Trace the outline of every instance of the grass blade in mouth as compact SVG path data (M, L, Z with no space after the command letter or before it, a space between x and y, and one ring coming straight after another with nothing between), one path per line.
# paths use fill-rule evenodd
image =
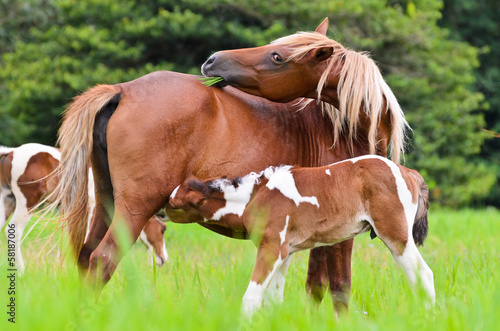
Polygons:
M200 77L199 80L206 86L211 86L224 80L224 78L220 77Z

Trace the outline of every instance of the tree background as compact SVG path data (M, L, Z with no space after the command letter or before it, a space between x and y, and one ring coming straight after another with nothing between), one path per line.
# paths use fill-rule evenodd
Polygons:
M302 30L313 30L327 15L330 19L329 36L352 49L369 51L382 69L385 78L399 100L414 131L410 136L406 165L419 170L429 185L433 201L452 206L493 204L500 207L499 172L499 141L492 132L500 132L500 95L497 91L500 79L499 13L499 4L493 0L413 0L409 1L365 0L306 1L302 0L219 0L215 1L195 0L121 0L0 0L0 144L14 146L28 142L54 144L61 112L73 96L98 83L117 83L134 79L155 70L171 70L200 75L200 66L211 53L219 50L263 45L279 37Z

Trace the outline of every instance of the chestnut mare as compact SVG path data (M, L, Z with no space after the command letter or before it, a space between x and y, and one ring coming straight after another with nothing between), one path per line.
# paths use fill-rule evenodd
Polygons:
M231 179L221 178L202 181L198 179L188 179L174 191L169 201L172 207L198 213L205 218L205 222L223 225L230 228L243 226L252 236L258 248L256 262L251 280L243 299L242 312L249 317L260 307L264 298L282 302L285 278L291 256L294 252L340 242L370 230L384 242L412 285L420 278L431 302L434 303L435 295L432 272L418 252L416 245L422 245L428 232L428 190L421 175L416 171L396 164L381 156L367 155L321 167L305 168L288 166L270 167L259 173L251 173L241 178Z
M28 143L15 148L0 146L0 228L2 228L11 214L13 215L5 231L10 244L14 242L15 250L16 267L20 274L24 272L25 266L21 252L22 237L26 226L32 216L33 210L45 195L53 191L59 179L52 174L59 164L61 155L58 149L48 146L35 143ZM154 248L156 255L156 261L161 266L167 257L163 236L165 225L156 218L148 221L141 235L142 240L150 251ZM88 196L89 200L89 216L94 208L94 189L93 176L88 178L89 184Z
M238 232L216 225L205 225L199 215L176 211L166 206L172 191L190 175L205 178L227 175L236 177L255 171L260 171L271 165L286 164L305 166L318 166L375 151L385 157L392 136L393 154L398 155L402 151L405 126L404 116L391 91L387 89L375 89L389 101L388 108L382 107L355 112L359 123L355 132L336 130L331 118L324 114L321 106L314 104L305 105L300 112L296 103L281 104L246 94L229 86L224 88L206 87L195 76L163 71L149 74L130 82L114 85L98 85L76 97L65 112L59 135L62 157L60 166L61 180L54 193L55 203L60 203L63 217L67 220L71 239L80 266L94 276L98 265L103 264L102 280L108 281L120 260L114 235L115 230L121 220L125 220L131 232L131 239L136 239L148 218L164 207L170 220L174 222L196 222L217 232L233 238L246 238L245 232ZM306 287L316 298L322 299L328 277L336 310L347 307L350 288L350 261L353 243L350 239L327 250L312 251ZM87 175L91 162L96 188L96 209L91 225L88 239L84 242L87 216ZM377 139L368 141L373 118ZM317 31L326 33L326 26L322 23ZM363 72L357 70L350 75L363 76ZM381 78L373 84L386 86ZM114 207L108 214L107 205Z

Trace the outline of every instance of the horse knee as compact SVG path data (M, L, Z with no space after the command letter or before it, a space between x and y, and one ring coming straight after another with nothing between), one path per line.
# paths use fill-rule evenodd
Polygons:
M110 279L115 270L117 265L114 260L114 253L108 250L99 251L97 250L92 252L90 256L88 269L90 277L99 277L100 272L101 280L106 284Z

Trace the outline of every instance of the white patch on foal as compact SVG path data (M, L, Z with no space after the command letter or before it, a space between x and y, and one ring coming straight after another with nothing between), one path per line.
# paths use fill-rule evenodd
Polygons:
M280 252L278 258L274 264L273 268L266 278L262 284L258 284L254 281L251 281L243 297L242 312L245 316L250 317L253 313L259 309L264 298L264 292L265 292L278 269L284 262L281 257L281 253Z
M331 176L331 174L330 169L326 169L325 172L327 175Z
M266 185L270 190L277 189L286 197L294 201L297 207L300 203L305 202L315 205L319 208L319 204L317 198L313 196L308 197L304 197L300 195L296 186L291 170L292 166L283 166L278 168L268 168L264 170L264 174L267 179L268 177L268 182Z
M283 245L284 241L285 243L286 237L287 229L289 221L289 215L286 216L286 221L284 229L279 233L281 241L280 240L280 245Z
M213 220L220 220L220 218L228 214L235 214L241 217L245 210L246 206L250 200L255 184L259 181L260 174L254 173L253 172L241 178L238 187L235 187L228 179L223 179L215 180L211 185L224 193L224 198L226 202L225 206L217 211L210 219Z
M173 191L170 196L170 199L174 198L177 192L180 187L180 185L176 187Z

